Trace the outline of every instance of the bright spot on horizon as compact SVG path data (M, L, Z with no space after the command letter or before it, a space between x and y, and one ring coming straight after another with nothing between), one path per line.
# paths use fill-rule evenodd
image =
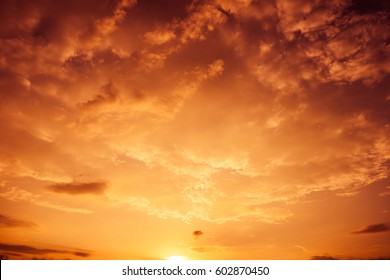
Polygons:
M169 256L167 259L167 260L172 261L180 261L185 260L185 257L181 256Z

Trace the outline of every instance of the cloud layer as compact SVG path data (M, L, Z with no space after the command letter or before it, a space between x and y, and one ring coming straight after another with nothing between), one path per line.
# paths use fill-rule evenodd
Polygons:
M23 245L0 243L0 251L4 252L6 254L10 254L12 255L14 253L24 255L34 255L38 256L40 255L61 254L68 254L81 257L86 257L90 256L90 252L86 251L73 251L61 250L42 248L36 248L31 246Z
M351 232L354 234L366 234L379 233L389 231L390 229L386 224L380 223L381 224L377 224L369 225L362 229L357 231Z
M85 183L77 182L74 182L70 183L60 183L52 185L51 185L47 187L50 191L58 193L64 193L73 195L86 194L91 194L100 195L104 193L104 191L107 187L106 183L104 182L91 182Z
M17 219L8 216L2 215L0 215L0 227L5 228L15 228L19 227L30 228L36 227L36 224L30 222Z
M181 221L180 226L212 226L242 222L251 237L256 225L265 224L277 227L289 222L299 220L295 210L306 203L307 197L320 193L339 198L357 197L369 187L388 180L390 163L390 47L389 8L386 1L374 1L370 4L360 1L220 0L178 1L112 0L98 2L89 0L69 3L40 1L2 1L0 9L0 198L5 203L0 210L9 214L14 209L33 215L36 209L43 208L53 215L73 215L74 219L101 219L113 221L131 215L156 225L163 221ZM29 228L28 223L2 215L0 222L6 227ZM389 209L384 206L362 223L368 223L375 218L386 222ZM385 232L388 226L379 223L353 233ZM197 245L195 251L226 247L213 244ZM388 201L388 191L384 187L377 195L377 201ZM341 231L349 232L360 224L349 224ZM348 202L340 206L340 212L348 212ZM44 218L30 217L34 221L45 224ZM356 217L354 209L349 215Z

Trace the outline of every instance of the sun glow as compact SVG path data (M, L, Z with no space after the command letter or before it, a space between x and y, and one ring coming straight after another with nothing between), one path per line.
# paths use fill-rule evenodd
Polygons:
M167 260L174 261L180 261L185 260L185 257L181 256L171 256L167 257Z

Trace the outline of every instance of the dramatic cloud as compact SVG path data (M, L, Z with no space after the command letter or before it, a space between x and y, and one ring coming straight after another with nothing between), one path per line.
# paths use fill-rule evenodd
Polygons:
M367 245L357 246L361 240L344 240L340 233L355 227L358 219L364 225L376 220L389 221L390 129L390 13L388 1L300 0L161 0L51 1L4 0L0 5L0 213L14 213L16 218L0 217L0 223L34 245L56 236L66 244L77 242L95 247L101 258L131 258L135 256L151 256L164 259L176 249L194 228L202 228L207 234L186 247L198 248L188 252L209 250L207 256L220 259L222 252L212 249L229 247L228 258L255 258L259 255L271 258L309 258L335 244L331 255L347 252L368 258L380 255L387 256L390 250L380 234L367 236ZM384 232L387 225L371 225L354 233ZM43 234L29 234L27 221L36 221ZM0 239L12 243L14 239L6 229ZM148 233L162 230L160 243ZM222 233L238 231L239 235L229 236ZM318 233L328 237L313 241ZM164 229L175 229L175 238ZM371 246L360 255L359 249ZM26 222L15 220L20 215ZM122 246L131 242L133 248ZM364 212L358 205L366 205Z
M14 218L3 215L0 214L0 228L9 228L20 227L31 228L36 227L36 223L35 225L34 223L16 219Z
M62 183L51 185L47 187L50 191L58 193L64 193L73 195L88 194L92 194L99 195L104 194L104 192L107 187L106 183L104 182L90 182L86 183L76 182L72 182L70 183Z
M386 224L380 223L382 224L377 224L369 225L363 229L357 231L351 232L354 234L364 234L379 233L389 231L390 229Z

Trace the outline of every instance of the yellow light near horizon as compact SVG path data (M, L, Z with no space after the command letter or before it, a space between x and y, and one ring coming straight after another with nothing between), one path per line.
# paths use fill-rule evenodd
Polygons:
M172 261L180 261L185 260L185 257L181 256L170 256L166 259Z

